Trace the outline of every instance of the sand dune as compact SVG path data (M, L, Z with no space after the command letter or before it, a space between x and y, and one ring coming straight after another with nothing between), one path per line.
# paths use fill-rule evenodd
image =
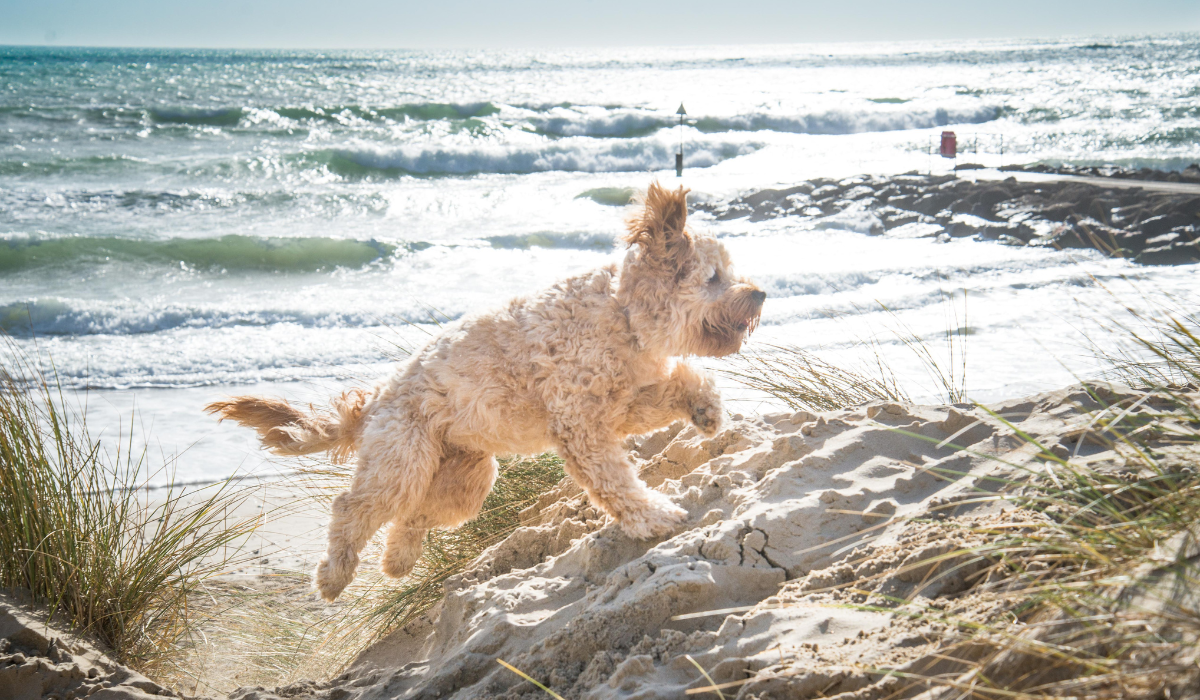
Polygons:
M448 582L445 600L422 620L401 629L361 655L348 673L332 682L279 689L287 697L458 698L522 697L540 691L496 663L499 657L570 698L680 698L690 689L709 685L688 655L739 697L887 696L903 681L877 669L935 664L939 650L956 640L935 618L907 614L932 609L985 623L1003 607L971 598L983 565L935 559L978 543L981 536L967 526L1031 517L988 495L1029 468L1040 469L1036 448L989 412L968 406L916 407L882 403L831 413L779 413L761 417L735 417L724 431L709 440L679 426L638 441L643 476L689 511L691 518L680 532L660 542L629 540L565 485L526 514L531 523L485 553L467 572ZM989 407L1022 432L1057 451L1075 449L1068 436L1099 406L1087 392L1077 387ZM1075 458L1099 463L1116 455L1086 443ZM1097 392L1110 400L1132 391L1104 384ZM246 689L234 695L245 700L273 697L275 693ZM854 591L836 587L867 577Z

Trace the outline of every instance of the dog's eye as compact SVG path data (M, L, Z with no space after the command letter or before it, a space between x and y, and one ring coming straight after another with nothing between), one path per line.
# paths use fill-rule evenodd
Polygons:
M720 274L719 270L714 272L711 277L708 281L709 284L716 284L720 282Z

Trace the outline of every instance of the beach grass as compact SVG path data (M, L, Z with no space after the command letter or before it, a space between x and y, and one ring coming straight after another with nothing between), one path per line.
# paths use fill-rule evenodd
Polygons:
M0 585L46 610L51 621L73 628L100 641L119 661L150 674L176 656L195 623L188 601L203 581L224 571L238 544L257 526L254 519L232 522L226 517L249 493L228 481L189 493L177 488L148 488L166 473L148 468L144 454L134 454L127 443L111 454L89 437L85 422L53 380L54 376L8 345L0 371L0 552Z
M890 320L886 333L916 358L927 376L927 387L916 387L902 382L888 358L889 351L878 336L862 339L859 344L870 351L870 358L856 366L846 366L814 352L792 345L766 344L732 357L722 373L744 386L767 394L795 410L822 411L838 410L880 400L911 403L913 394L920 388L933 395L941 395L950 404L969 402L966 387L967 363L967 338L971 334L967 314L967 294L964 289L960 308L957 294L942 292L942 308L945 318L945 329L932 338L922 337L905 324L893 310L880 304L882 310Z
M768 394L794 410L827 411L850 407L877 400L909 402L909 396L900 385L899 381L880 355L876 354L877 363L871 367L848 369L796 346L764 345L761 350L736 356L732 361L732 367L723 372L744 386Z
M965 697L1040 697L1147 698L1180 697L1200 683L1200 557L1200 399L1194 394L1160 390L1104 406L1076 440L1112 454L1094 463L1027 437L1045 468L1007 487L1007 497L1017 508L1042 516L1028 520L1029 527L990 535L988 544L955 555L990 559L1001 575L973 593L1003 601L1011 615L1002 622L962 631L962 638L943 651L944 657L964 659L961 667L930 676L911 674L914 680L955 689Z

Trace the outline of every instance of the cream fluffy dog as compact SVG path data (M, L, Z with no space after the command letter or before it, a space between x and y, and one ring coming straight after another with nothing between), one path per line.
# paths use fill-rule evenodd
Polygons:
M671 191L652 183L627 223L629 252L620 266L611 265L567 279L537 294L512 300L502 308L464 318L448 327L387 380L368 393L351 390L332 402L337 415L303 412L280 400L240 396L208 405L207 411L256 429L265 448L289 456L326 451L337 461L357 452L358 464L349 490L333 500L327 551L317 568L315 584L323 598L332 602L353 579L361 550L380 526L391 521L381 568L387 576L400 577L411 571L430 527L455 527L476 515L497 476L496 454L532 454L554 448L563 457L567 474L632 538L661 536L677 526L687 514L639 479L622 446L626 436L654 431L679 419L690 420L703 434L715 434L722 420L721 400L709 376L679 358L691 355L718 357L737 352L758 321L766 293L732 272L729 255L715 238L687 230L686 190Z

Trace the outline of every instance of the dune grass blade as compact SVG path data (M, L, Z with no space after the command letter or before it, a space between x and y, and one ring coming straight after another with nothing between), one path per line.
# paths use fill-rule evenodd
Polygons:
M971 332L968 322L967 307L967 292L964 288L961 320L953 295L943 292L943 308L945 312L945 329L942 335L942 341L946 354L944 361L939 361L928 342L919 336L900 320L895 311L880 303L884 311L891 317L894 324L891 331L907 349L911 351L921 363L933 385L941 389L948 403L963 403L968 401L966 389L967 361L967 337ZM877 356L883 355L877 350Z
M824 411L845 408L876 400L909 401L908 395L901 389L894 375L878 355L877 367L860 371L842 368L800 348L768 345L762 351L739 355L733 360L734 368L724 372L745 386L770 395L796 410Z
M557 700L565 700L562 696L522 671L501 659L497 659L498 663L537 687Z
M695 689L696 693L701 692L715 692L721 700L725 700L725 695L721 691L721 687L715 682L707 671L689 654L684 654L685 658L701 673L704 679L708 681L709 685L707 688ZM690 691L686 694L696 694Z
M151 474L142 458L118 451L114 458L89 438L82 418L69 410L66 399L11 346L0 371L0 553L0 586L26 591L34 603L48 607L53 619L98 637L120 660L147 672L173 652L190 628L188 597L201 581L226 567L225 551L252 531L254 521L228 522L226 514L237 507L247 492L234 490L229 482L186 494L174 488L146 490Z

